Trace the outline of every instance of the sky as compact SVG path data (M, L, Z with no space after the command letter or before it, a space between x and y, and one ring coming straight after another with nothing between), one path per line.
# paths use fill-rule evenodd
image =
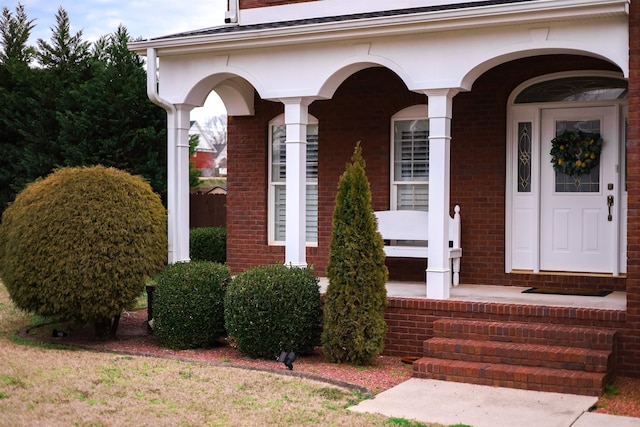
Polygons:
M68 13L72 35L82 30L83 40L93 42L101 36L113 33L121 23L135 40L140 37L144 39L177 33L184 31L214 27L224 24L227 0L56 0L17 0L13 2L6 0L0 0L1 9L7 8L14 14L18 3L23 4L29 20L34 20L35 25L31 35L30 44L36 44L37 39L51 40L51 30L56 24L55 16L60 6ZM216 94L207 99L204 108L192 110L191 118L203 124L207 118L220 114L225 114L224 107Z

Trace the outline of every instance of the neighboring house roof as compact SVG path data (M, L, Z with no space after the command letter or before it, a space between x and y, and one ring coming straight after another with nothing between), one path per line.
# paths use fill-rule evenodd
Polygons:
M189 135L199 135L199 141L196 151L207 151L211 152L216 153L217 151L212 140L208 134L203 129L197 121L190 121Z
M247 31L281 28L336 22L340 22L374 18L389 17L405 15L463 9L507 4L533 2L537 0L486 0L484 1L470 1L452 4L445 4L402 9L380 11L314 18L247 25L228 25L185 32L169 35L151 38L148 40L166 40L176 38L240 32Z

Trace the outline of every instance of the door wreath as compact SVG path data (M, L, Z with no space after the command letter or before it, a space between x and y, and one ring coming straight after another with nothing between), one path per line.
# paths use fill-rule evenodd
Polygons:
M572 176L577 176L589 173L591 169L599 164L600 157L603 141L599 133L588 133L580 130L574 131L565 130L551 141L552 148L550 153L552 157L551 162L555 171Z

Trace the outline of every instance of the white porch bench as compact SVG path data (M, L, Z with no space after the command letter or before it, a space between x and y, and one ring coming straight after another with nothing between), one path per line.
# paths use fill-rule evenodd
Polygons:
M394 210L392 211L381 211L375 212L378 223L378 230L385 241L385 253L387 257L429 258L428 235L429 213L424 211L402 210ZM460 263L462 255L462 249L460 245L461 232L460 207L456 204L453 218L449 217L449 258L451 262L452 280L454 286L459 284ZM411 241L404 243L401 241Z

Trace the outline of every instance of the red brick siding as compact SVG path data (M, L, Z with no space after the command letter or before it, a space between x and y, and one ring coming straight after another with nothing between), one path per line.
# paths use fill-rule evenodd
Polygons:
M621 371L634 376L640 376L640 231L640 65L640 3L632 2L630 6L629 29L629 108L628 131L628 222L627 251L628 261L627 284L627 317L626 328L620 340L620 354L619 361Z

